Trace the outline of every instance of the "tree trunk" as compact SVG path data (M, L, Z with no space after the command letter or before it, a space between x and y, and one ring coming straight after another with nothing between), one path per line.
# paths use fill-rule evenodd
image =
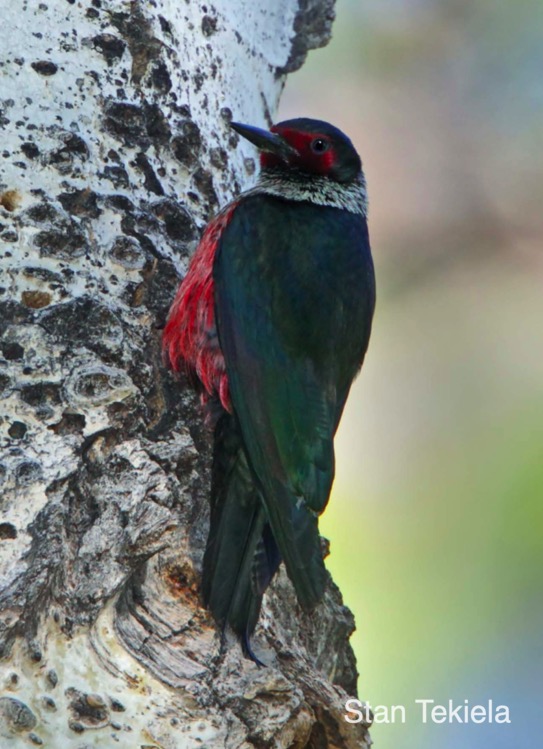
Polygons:
M251 150L227 127L230 118L260 125L273 119L285 74L302 64L307 49L327 43L334 0L241 0L129 2L118 0L48 0L41 4L0 1L2 164L0 174L0 232L2 264L0 283L1 506L0 549L0 746L178 748L201 747L366 747L367 727L344 722L344 702L356 689L356 667L348 639L354 623L333 583L317 612L303 616L283 571L267 596L253 644L269 668L260 669L244 658L234 636L224 641L199 599L198 588L208 522L210 439L195 396L162 366L160 350L161 326L203 226L215 210L243 188L256 169Z

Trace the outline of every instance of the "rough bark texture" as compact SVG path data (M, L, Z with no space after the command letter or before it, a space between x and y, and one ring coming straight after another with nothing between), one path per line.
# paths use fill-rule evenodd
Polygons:
M348 639L354 623L332 582L323 604L310 616L301 615L288 579L281 573L267 598L253 644L269 668L260 669L242 657L238 642L228 635L224 643L197 594L207 528L210 440L194 395L161 366L160 328L204 223L219 206L240 190L256 169L252 156L227 126L231 117L261 125L274 116L285 73L301 65L308 49L326 43L331 28L333 0L221 0L201 4L184 0L144 2L58 0L42 3L0 1L0 122L2 129L0 180L0 442L0 653L0 746L93 747L366 747L367 727L344 723L344 700L356 690L356 667Z

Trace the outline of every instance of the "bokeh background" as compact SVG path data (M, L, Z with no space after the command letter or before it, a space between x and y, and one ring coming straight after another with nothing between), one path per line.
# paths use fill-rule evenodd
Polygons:
M541 747L543 697L543 2L530 0L338 0L333 40L327 48L311 53L303 69L288 79L279 118L307 115L333 121L351 136L362 156L370 190L370 228L378 281L378 305L368 359L354 389L337 439L338 469L332 498L321 526L333 544L329 565L358 621L353 643L358 657L360 695L374 705L406 705L407 724L376 725L372 733L376 749L533 749ZM415 699L486 704L488 699L510 706L512 724L422 725Z

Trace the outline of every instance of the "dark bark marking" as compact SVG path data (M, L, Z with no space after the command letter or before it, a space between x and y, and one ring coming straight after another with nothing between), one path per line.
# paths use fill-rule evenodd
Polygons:
M164 199L151 204L150 207L155 216L163 223L167 235L170 239L185 242L193 241L197 235L195 224L189 212L174 201L169 199Z
M59 194L58 199L66 211L77 216L87 218L96 218L102 213L97 203L98 195L89 188L85 188L80 190L76 190Z
M121 358L122 350L123 330L119 319L110 308L96 299L88 297L81 297L63 304L57 305L41 314L40 323L47 332L54 336L69 348L80 345L84 345L90 350L95 352L107 363ZM89 374L82 370L81 375Z
M24 355L24 348L19 343L15 342L5 341L2 345L1 349L3 356L6 360L21 360Z
M176 135L171 141L171 145L175 158L187 167L194 167L199 161L202 143L200 131L196 123L190 120L184 120L178 127Z
M209 15L203 15L201 26L203 35L206 37L212 36L217 30L217 18Z
M107 723L109 716L109 711L105 702L100 695L83 693L73 687L66 690L66 697L70 700L69 707L72 717L73 723L79 725L83 728L99 728Z
M26 434L27 430L27 426L22 422L18 421L14 421L9 428L8 431L9 436L13 439L23 439Z
M110 21L117 28L128 45L132 60L132 67L131 74L134 85L139 86L152 61L158 59L161 54L163 45L154 35L150 21L143 13L139 2L132 0L130 13L110 13Z
M32 309L41 309L51 304L52 298L51 294L47 292L36 290L27 290L22 292L21 300L24 305Z
M58 69L57 65L51 61L38 61L31 63L31 67L39 74L45 76L51 76L57 73Z
M17 699L10 697L0 697L0 716L11 731L17 733L30 730L36 726L37 722L36 717L30 708L23 702Z
M195 185L199 191L208 202L211 208L213 208L218 205L218 198L213 185L213 175L208 171L200 167L193 175Z
M17 536L17 531L14 525L10 523L0 523L0 541L9 540L14 540Z
M164 195L164 190L147 157L142 151L136 155L135 162L136 166L140 169L144 176L144 186L148 191L160 196Z
M116 61L120 59L123 55L127 45L122 39L112 34L104 33L95 36L90 40L92 44L104 57L110 66Z
M60 421L55 424L49 426L48 428L56 434L62 435L71 434L76 434L81 435L86 424L86 420L84 416L76 413L64 412Z
M40 256L60 256L68 259L84 255L88 248L85 235L71 223L63 221L59 227L38 232L35 236L33 241L35 246L40 249Z
M38 157L40 153L39 149L36 144L29 141L22 144L21 146L21 150L28 159L34 159Z

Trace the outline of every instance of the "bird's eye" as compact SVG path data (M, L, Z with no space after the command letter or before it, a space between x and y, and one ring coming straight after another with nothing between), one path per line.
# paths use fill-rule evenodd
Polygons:
M311 147L312 151L318 154L324 153L328 150L329 146L329 142L321 138L315 138L311 143Z

